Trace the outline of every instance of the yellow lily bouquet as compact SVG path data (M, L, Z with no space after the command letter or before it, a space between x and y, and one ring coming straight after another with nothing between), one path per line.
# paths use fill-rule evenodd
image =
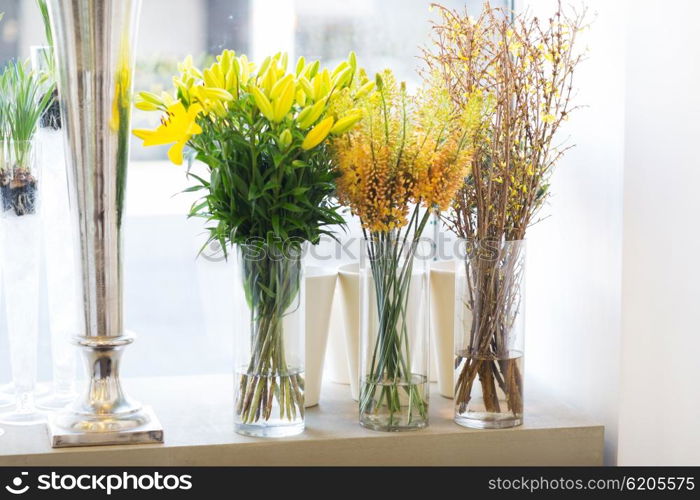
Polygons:
M423 327L411 324L421 315L410 308L411 296L420 285L411 285L414 274L414 261L419 241L432 213L447 209L468 172L470 156L466 141L466 121L455 115L448 94L438 86L427 86L416 96L409 96L404 84L398 82L388 69L376 77L377 90L362 100L365 120L346 135L333 140L333 147L341 173L338 183L339 198L361 221L366 242L367 255L363 262L363 293L369 297L362 300L362 379L360 389L360 421L365 427L381 430L396 430L425 427L428 421L426 357L420 353L427 353L427 333Z
M250 434L279 435L268 429L287 426L292 431L303 428L303 360L303 346L289 347L295 343L284 330L299 307L301 276L300 252L305 241L315 245L323 234L331 234L330 226L344 223L338 203L334 202L336 171L328 144L331 137L340 138L363 118L363 109L354 104L373 91L374 85L358 67L354 53L331 71L301 57L292 71L287 71L287 55L280 53L265 59L259 66L227 49L206 70L197 69L189 58L179 65L179 74L174 78L175 94L140 92L136 107L163 113L162 123L156 130L134 130L146 145L172 144L168 156L175 164L183 163L183 148L189 145L196 159L208 166L209 178L188 172L195 183L188 191L201 191L205 195L191 207L190 216L201 217L208 221L209 241L219 241L224 249L236 244L241 268L242 287L250 315L250 329L236 353L239 357L236 413L237 431Z

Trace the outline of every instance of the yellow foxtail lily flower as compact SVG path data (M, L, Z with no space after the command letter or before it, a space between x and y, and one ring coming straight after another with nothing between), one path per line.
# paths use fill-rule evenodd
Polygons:
M320 144L328 135L334 123L334 118L330 116L321 121L321 122L308 132L301 146L303 150L309 150Z
M183 149L189 139L194 135L202 133L202 128L196 123L196 119L203 108L198 104L191 105L189 109L185 109L184 105L179 101L168 107L167 113L168 117L164 119L159 127L155 130L146 130L138 129L133 131L134 135L143 140L143 145L146 146L173 144L168 153L168 157L174 164L181 165L183 161Z

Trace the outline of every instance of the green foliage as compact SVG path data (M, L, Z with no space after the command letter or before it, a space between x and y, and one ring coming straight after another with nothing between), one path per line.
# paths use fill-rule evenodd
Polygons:
M29 143L33 138L42 115L53 101L53 84L47 82L47 75L37 73L29 70L26 62L10 61L0 74L0 133L2 138L12 140L17 150L15 156L21 167L29 151Z
M303 132L292 128L292 145L281 146L278 133L271 128L269 121L252 107L247 108L235 105L230 107L226 121L207 118L200 121L204 132L189 141L198 158L210 168L210 179L206 180L190 172L189 176L198 183L188 191L206 191L205 196L191 207L190 216L203 217L209 221L210 241L218 240L224 249L230 244L247 244L257 241L273 247L284 242L297 246L306 241L317 244L322 234L334 235L327 227L345 223L338 204L334 202L336 170L325 145L306 151L299 147L304 138Z
M52 76L56 74L55 62L53 54L54 41L50 23L48 8L46 0L36 0L38 8L40 10L44 27L46 41L49 47L49 51L43 53L44 57L46 57L46 61L48 71Z

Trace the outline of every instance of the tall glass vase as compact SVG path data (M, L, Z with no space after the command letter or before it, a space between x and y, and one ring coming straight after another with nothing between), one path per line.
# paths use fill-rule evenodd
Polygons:
M19 425L26 425L44 422L45 416L36 410L34 397L37 375L39 297L39 282L41 223L40 218L40 196L42 185L39 173L38 148L34 141L4 141L0 147L0 229L0 257L2 261L7 323L10 352L10 361L15 397L15 409L0 414L0 422Z
M360 389L359 402L360 424L369 429L383 431L400 431L424 428L428 425L428 358L429 348L427 262L425 255L416 257L416 244L407 243L394 232L371 234L362 256L360 268L360 312L361 332Z
M298 434L304 430L305 296L301 254L304 247L258 243L237 245L236 301L240 314L235 333L234 349L235 373L234 389L235 399L235 431L241 434L264 437L280 437Z
M466 427L485 429L514 427L523 423L523 376L525 241L463 241L463 262L456 270L455 311L455 422Z
M64 408L75 397L76 360L75 349L71 341L77 330L78 307L77 286L77 270L74 237L69 233L73 228L70 211L65 144L57 92L54 88L54 101L42 117L36 138L41 147L38 161L41 167L43 186L41 212L48 305L52 366L52 378L51 389L47 394L37 397L37 404L40 408L52 410ZM31 48L33 70L51 75L52 47L35 46Z

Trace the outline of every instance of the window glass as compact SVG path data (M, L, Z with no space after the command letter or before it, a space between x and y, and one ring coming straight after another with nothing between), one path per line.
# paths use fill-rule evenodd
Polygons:
M220 255L208 249L203 257L195 258L204 238L201 222L184 218L194 197L178 193L188 186L183 169L166 163L165 148L143 148L136 139L132 143L125 226L125 310L127 327L138 335L138 341L127 351L125 372L130 376L227 372L232 364L231 332L241 320L231 316L232 264L224 262ZM390 66L411 87L418 85L419 48L427 43L432 14L427 1L419 0L144 0L140 23L135 84L137 90L170 89L177 62L190 54L202 64L225 48L247 53L254 61L280 50L288 52L292 60L301 55L333 66L354 49L361 64L371 73ZM44 44L44 33L39 12L32 0L0 0L0 10L6 13L0 24L0 64L14 57L28 57L30 45ZM50 378L50 356L48 351L47 314L42 312L41 379ZM9 379L5 325L0 320L0 383ZM442 0L443 5L478 12L482 0ZM153 127L159 119L156 115L135 111L133 127ZM358 235L357 225L352 223L349 235ZM42 311L46 311L46 294L42 294ZM337 262L324 260L323 265L336 266ZM491 1L492 5L509 2Z

